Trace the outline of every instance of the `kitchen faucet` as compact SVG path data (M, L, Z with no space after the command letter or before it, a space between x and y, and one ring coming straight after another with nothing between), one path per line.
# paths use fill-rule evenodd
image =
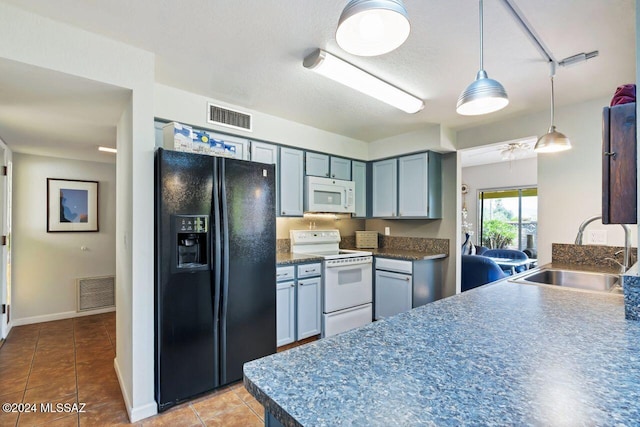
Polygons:
M623 254L623 263L620 263L616 260L612 258L605 258L611 260L612 260L622 267L624 273L626 272L631 265L631 231L628 225L624 224L619 224L623 227L625 235L625 240ZM575 240L575 245L582 245L583 235L584 230L588 224L594 221L602 218L599 214L586 219L582 223L579 227L578 233ZM616 256L617 254L620 252L616 252Z

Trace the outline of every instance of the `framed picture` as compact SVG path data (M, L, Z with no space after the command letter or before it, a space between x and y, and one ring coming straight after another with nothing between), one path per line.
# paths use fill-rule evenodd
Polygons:
M47 232L98 232L98 181L87 181L47 178Z

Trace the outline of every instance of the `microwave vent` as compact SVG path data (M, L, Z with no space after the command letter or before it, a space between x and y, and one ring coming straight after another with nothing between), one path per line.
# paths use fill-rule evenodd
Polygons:
M222 107L208 102L208 122L210 123L241 130L252 131L252 115L247 113Z

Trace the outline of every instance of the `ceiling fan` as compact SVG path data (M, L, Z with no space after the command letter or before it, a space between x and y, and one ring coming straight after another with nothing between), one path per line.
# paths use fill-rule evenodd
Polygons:
M501 158L506 161L511 161L516 159L523 155L528 151L531 151L533 148L533 144L526 142L513 142L498 148Z

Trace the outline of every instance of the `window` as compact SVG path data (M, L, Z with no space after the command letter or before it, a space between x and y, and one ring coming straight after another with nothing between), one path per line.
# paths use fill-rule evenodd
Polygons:
M479 191L480 229L481 245L491 248L503 248L523 250L528 250L530 256L537 252L537 188L514 188L498 190Z

